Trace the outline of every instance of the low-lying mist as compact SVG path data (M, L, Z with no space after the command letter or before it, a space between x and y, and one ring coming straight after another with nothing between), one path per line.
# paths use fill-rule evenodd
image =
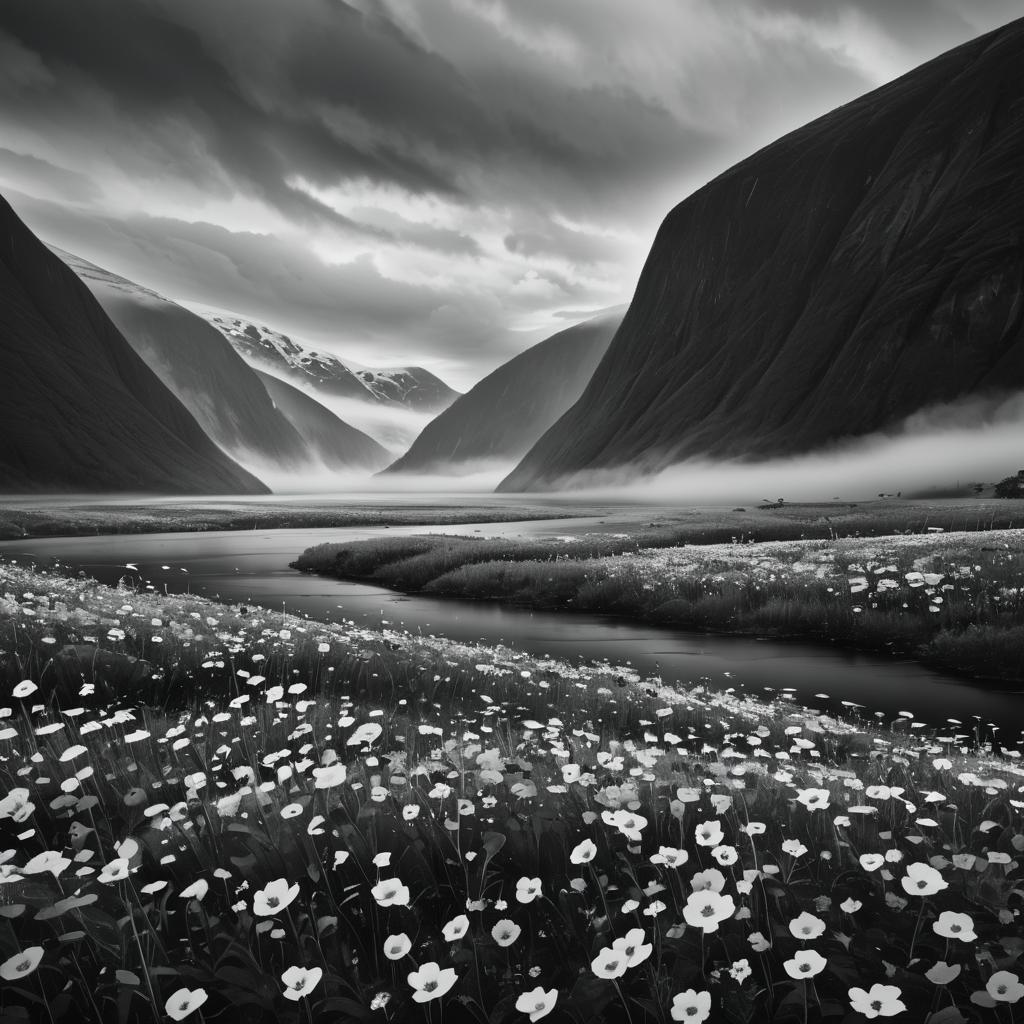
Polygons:
M794 501L863 500L883 494L938 496L969 492L971 483L991 484L1024 467L1024 392L1007 396L965 399L920 410L892 429L802 455L756 462L689 460L648 475L632 466L584 473L559 481L559 490L572 491L576 497L695 504L752 504L762 499Z
M623 467L578 474L543 493L548 501L562 495L574 503L587 500L630 504L750 505L782 498L789 502L843 500L864 501L882 494L907 497L968 494L973 483L990 485L1024 466L1024 393L996 399L968 399L919 411L893 429L798 456L760 461L728 461L690 460L647 475L639 467ZM514 467L507 459L454 464L449 472L376 475L369 471L337 472L316 464L292 472L246 460L244 464L278 494L400 495L490 494ZM513 502L517 495L502 495Z
M300 468L288 469L249 458L240 457L236 452L235 459L271 488L275 495L357 495L377 494L395 496L406 494L424 495L465 494L491 495L499 482L515 467L510 462L477 464L469 471L431 474L394 474L376 475L370 470L339 471L314 462Z

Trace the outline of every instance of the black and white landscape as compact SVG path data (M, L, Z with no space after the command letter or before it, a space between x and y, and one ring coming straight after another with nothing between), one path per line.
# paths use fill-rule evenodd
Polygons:
M1012 1024L1024 1011L1024 703L1024 17L1010 0L737 0L736 4L529 0L94 0L8 0L0 15L0 1024L43 1022L583 1022Z

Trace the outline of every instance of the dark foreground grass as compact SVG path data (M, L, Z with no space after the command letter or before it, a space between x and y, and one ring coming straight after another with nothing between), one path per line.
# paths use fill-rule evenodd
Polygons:
M334 1024L339 1021L450 1024L623 1024L802 1022L856 1024L889 1015L906 1024L1011 1023L1023 994L1020 870L1024 847L1019 750L998 757L966 733L936 732L909 720L899 732L874 731L782 701L759 702L730 693L670 690L623 669L574 667L509 651L310 620L195 598L133 592L0 563L0 709L0 1018L13 1024L47 1021Z
M813 637L872 649L910 653L930 663L968 675L1012 682L1024 680L1024 531L1018 530L773 543L673 547L674 531L654 529L626 537L588 536L569 540L535 541L422 536L382 539L310 548L293 565L297 568L345 578L367 579L400 589L454 597L507 601L541 609L572 609L621 615L692 629Z

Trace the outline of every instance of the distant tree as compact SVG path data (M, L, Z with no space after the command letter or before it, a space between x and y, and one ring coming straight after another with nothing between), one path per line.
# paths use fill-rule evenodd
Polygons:
M995 496L999 498L1011 498L1024 499L1024 470L1020 470L1016 475L1007 477L996 484L994 491Z

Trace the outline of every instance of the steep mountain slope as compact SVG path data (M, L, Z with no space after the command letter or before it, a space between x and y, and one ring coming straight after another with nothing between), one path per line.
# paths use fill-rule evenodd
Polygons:
M130 491L168 493L266 493L268 488L221 452L188 411L131 348L82 282L28 229L5 200L0 197L0 379L3 398L0 437L0 489L7 491Z
M793 453L883 428L932 403L1024 386L1024 94L1024 19L966 44L779 140L721 175L675 208L662 223L622 325L580 400L541 439L499 489L521 491L579 480L589 471L629 466L650 471L690 457L749 457Z
M189 410L209 436L228 453L243 463L293 469L309 461L308 447L293 424L274 405L261 381L221 334L200 317L159 294L64 251L50 247L80 277L135 351Z
M284 334L240 318L210 314L208 321L216 327L250 365L334 396L404 407L421 412L436 413L448 407L459 395L428 370L414 366L385 369L369 369L347 364L331 354L306 349Z
M405 454L384 471L418 473L457 472L459 466L483 460L518 460L580 395L609 344L623 316L621 308L560 331L500 366L430 422Z
M386 464L390 457L387 450L366 434L350 426L313 398L290 384L262 371L256 370L256 374L276 407L298 430L304 439L310 455L331 470L369 469L375 470Z

